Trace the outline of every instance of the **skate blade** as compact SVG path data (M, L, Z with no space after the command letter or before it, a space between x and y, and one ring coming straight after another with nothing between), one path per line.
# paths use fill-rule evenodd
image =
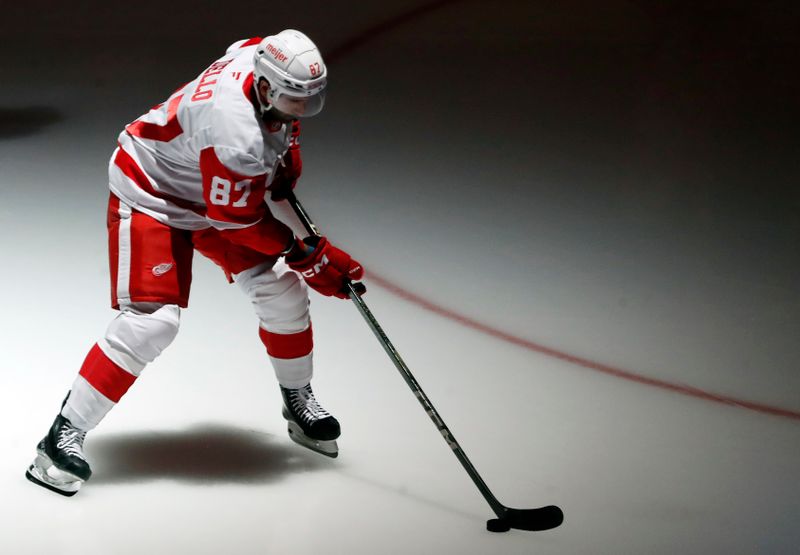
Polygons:
M53 465L51 460L45 454L39 454L33 464L32 463L26 472L26 478L30 481L45 488L65 496L73 496L78 492L83 482L77 477L69 473L62 471Z
M289 437L296 443L313 451L331 458L336 458L338 455L338 446L336 440L317 440L309 437L303 433L299 425L292 421L288 421L288 429Z

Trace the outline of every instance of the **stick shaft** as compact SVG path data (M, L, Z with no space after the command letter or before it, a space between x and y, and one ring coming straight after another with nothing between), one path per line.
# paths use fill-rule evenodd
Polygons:
M357 293L352 283L348 283L347 288L349 297L356 307L413 393L465 470L497 516L502 518L507 510L494 496L450 431L428 397L424 392L406 364L364 301ZM292 191L287 199L295 213L309 233L315 235L320 235L319 231Z

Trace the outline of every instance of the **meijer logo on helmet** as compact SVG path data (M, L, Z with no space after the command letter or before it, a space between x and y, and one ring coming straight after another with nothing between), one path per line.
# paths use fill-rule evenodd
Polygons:
M278 48L277 48L270 43L267 43L267 50L277 61L282 62L287 60L289 58Z

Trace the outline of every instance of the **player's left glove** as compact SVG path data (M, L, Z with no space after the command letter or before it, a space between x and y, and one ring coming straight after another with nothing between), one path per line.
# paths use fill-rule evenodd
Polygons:
M271 194L271 200L276 201L281 201L286 199L288 195L294 188L302 172L302 160L299 141L300 127L299 120L293 120L290 145L283 157L282 162L278 167L272 182L269 187Z
M351 281L362 279L363 269L359 263L351 258L349 254L331 245L325 237L307 237L286 258L289 267L302 275L308 285L323 295L345 299L349 297L346 291L347 284ZM360 284L356 291L362 295L367 289Z

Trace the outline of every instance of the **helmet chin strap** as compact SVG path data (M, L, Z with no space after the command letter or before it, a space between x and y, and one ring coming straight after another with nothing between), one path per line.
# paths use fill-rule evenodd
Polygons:
M295 119L294 117L279 110L275 108L270 105L266 108L262 110L261 115L262 120L266 122L273 122L288 123Z

